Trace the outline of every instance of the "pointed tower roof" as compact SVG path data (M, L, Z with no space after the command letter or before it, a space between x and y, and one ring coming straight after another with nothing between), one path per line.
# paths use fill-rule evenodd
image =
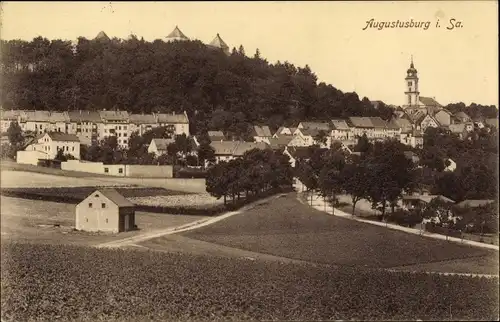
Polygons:
M216 47L224 50L228 50L229 48L229 46L223 41L218 33L217 33L216 37L210 42L209 46Z
M414 66L413 59L413 55L411 55L411 60L410 67L407 71L407 74L412 76L416 76L417 72L417 71Z
M189 40L189 38L184 34L180 30L176 24L175 28L166 38L170 40Z
M97 40L110 40L110 39L104 31L100 31L94 39Z

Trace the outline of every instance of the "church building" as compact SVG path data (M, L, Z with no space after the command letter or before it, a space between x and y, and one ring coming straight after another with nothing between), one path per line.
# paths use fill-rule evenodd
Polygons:
M451 118L452 116L450 112L443 108L444 107L433 98L420 96L419 85L419 79L417 70L414 65L412 56L410 67L407 71L407 74L405 78L405 82L406 90L405 89L406 104L402 106L402 108L406 114L414 124L419 124L425 120L424 124L431 126L447 126L451 124Z

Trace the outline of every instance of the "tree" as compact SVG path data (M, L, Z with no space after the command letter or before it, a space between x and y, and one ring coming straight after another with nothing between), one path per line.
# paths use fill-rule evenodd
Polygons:
M199 147L198 148L198 158L200 163L204 165L207 163L209 164L215 162L215 151L210 144L205 141L201 142Z
M355 152L359 152L364 153L369 152L372 147L372 145L369 141L365 132L363 135L359 137L358 138L357 144L355 145L354 150Z
M240 45L238 50L238 54L243 55L241 56L245 56L245 51L243 45Z
M352 215L355 215L355 209L357 202L364 198L369 198L369 188L368 183L366 179L369 176L366 166L363 162L359 161L356 163L351 163L346 165L341 174L342 176L342 187L345 192L350 195L352 204Z
M7 131L9 142L13 147L20 148L20 147L24 141L23 135L22 134L22 130L17 121L12 121L14 122L11 122Z
M63 149L58 149L56 155L54 159L62 162L67 161L67 157L64 153Z
M317 135L314 138L315 143L321 146L322 144L323 146L327 144L327 140L328 136L326 132L323 130L319 130Z
M395 140L390 140L382 142L376 142L372 151L368 153L365 160L368 173L366 181L369 187L369 191L368 196L374 208L378 208L381 212L381 219L384 219L387 206L391 206L393 214L398 199L404 191L409 192L414 189L414 166L413 162L405 157L403 148L399 142Z
M257 60L261 59L261 56L259 48L257 48L255 53L254 55L254 59L258 59Z

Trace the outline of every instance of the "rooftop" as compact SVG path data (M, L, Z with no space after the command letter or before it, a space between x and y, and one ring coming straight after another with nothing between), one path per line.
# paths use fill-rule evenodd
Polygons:
M131 202L128 200L114 189L110 188L103 188L105 189L100 189L93 192L93 194L99 192L119 207L134 207L135 205Z

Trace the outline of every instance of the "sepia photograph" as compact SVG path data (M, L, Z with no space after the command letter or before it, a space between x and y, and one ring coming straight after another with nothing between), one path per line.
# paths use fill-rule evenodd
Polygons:
M0 2L0 117L1 321L126 321L499 321L499 152L498 1L326 1L50 2Z

